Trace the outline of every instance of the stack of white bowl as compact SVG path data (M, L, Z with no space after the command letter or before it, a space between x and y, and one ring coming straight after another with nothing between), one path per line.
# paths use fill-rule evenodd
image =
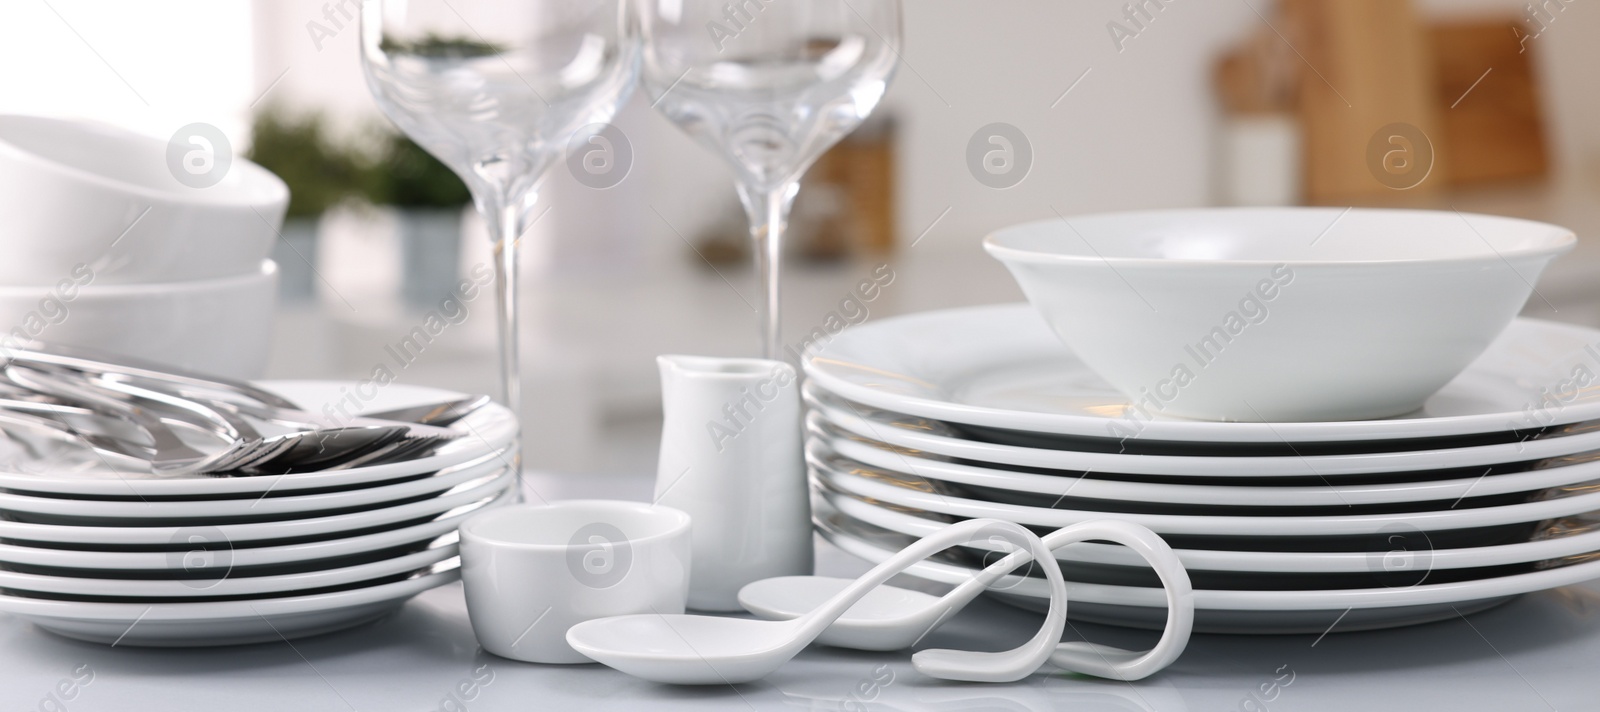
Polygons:
M174 144L94 122L0 114L0 292L0 339L32 339L95 348L226 376L257 377L265 370L278 269L269 259L288 200L287 187L275 175L244 159L215 153L227 148L202 139Z
M1176 548L1196 585L1197 631L1322 633L1415 623L1468 614L1524 594L1600 577L1600 330L1516 317L1544 266L1574 245L1572 232L1552 225L1450 212L1308 209L1256 209L1105 215L1037 223L1000 231L985 245L1011 269L1032 303L924 313L856 326L834 337L808 362L809 444L816 522L823 535L858 556L877 561L955 519L995 516L1043 530L1109 517L1147 525ZM1087 542L1057 551L1072 590L1069 616L1112 623L1159 628L1165 617L1162 590L1138 556L1117 546ZM970 547L912 572L926 579L957 584L994 555ZM1043 582L1026 577L1006 584L1000 596L1037 606Z
M91 457L11 458L0 470L0 610L67 637L123 646L191 646L240 644L296 638L354 626L382 616L421 592L459 579L457 527L469 515L508 502L516 485L516 419L506 408L490 403L448 427L459 435L424 457L375 465L278 475L219 477L203 475L157 477L109 470ZM357 384L334 382L267 382L263 386L317 413L329 405L345 410ZM437 403L462 397L459 393L391 384L359 403L370 411Z

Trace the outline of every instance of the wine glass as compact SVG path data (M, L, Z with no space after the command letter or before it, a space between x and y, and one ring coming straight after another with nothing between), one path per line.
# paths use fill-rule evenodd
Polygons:
M533 212L536 181L573 140L585 141L605 127L630 92L639 67L637 20L622 0L362 0L361 51L367 85L384 113L405 133L457 173L467 185L493 239L503 392L506 405L521 416L517 323L517 244Z
M657 108L674 124L725 158L734 168L739 196L749 218L763 293L761 316L764 356L780 359L781 344L779 279L782 233L802 176L821 154L862 123L879 102L896 68L901 30L900 0L643 0L641 27L644 43L641 79Z

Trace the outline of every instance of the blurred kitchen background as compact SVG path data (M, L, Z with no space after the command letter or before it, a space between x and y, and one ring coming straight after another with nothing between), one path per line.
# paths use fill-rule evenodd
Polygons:
M1533 316L1600 325L1600 0L998 0L914 0L906 5L904 61L882 109L810 172L791 226L784 315L790 344L822 324L863 279L885 264L895 277L867 307L873 320L901 312L1021 299L1007 273L978 248L984 233L1011 223L1095 211L1232 204L1404 205L1521 216L1567 225L1581 235L1578 249L1550 270L1527 309ZM368 94L358 62L357 0L40 0L9 3L0 11L0 60L7 69L0 111L98 118L162 137L196 121L218 125L239 152L281 174L295 195L278 253L284 287L270 376L280 378L366 378L393 361L385 349L425 323L460 277L488 260L488 242L459 185L430 159L390 133ZM542 183L540 200L548 209L525 237L527 462L536 467L595 474L652 469L659 420L656 353L756 354L755 283L729 171L652 111L647 97L636 94L615 122L633 149L627 178L606 189L587 187L558 165ZM482 294L396 377L407 382L495 393L492 303ZM1004 143L1015 161L1001 181L968 158Z

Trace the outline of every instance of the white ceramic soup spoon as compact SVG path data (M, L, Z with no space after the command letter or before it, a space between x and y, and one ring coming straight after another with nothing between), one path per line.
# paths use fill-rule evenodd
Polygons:
M992 653L926 649L913 655L913 666L925 675L948 680L987 682L1008 682L1022 679L1037 670L1051 654L1065 627L1066 586L1051 552L1036 535L1015 524L998 520L977 519L959 522L914 543L836 592L834 597L793 620L768 621L679 614L642 614L582 621L568 630L566 640L575 650L603 664L644 679L671 684L734 684L762 679L792 658L862 597L914 563L951 546L983 540L992 547L994 540L1008 541L1026 550L1013 553L1018 565L1033 559L1040 562L1051 587L1051 603L1042 629L1025 644L1013 650Z
M1186 571L1173 550L1157 535L1143 526L1122 521L1098 520L1067 526L1042 538L1052 551L1080 541L1105 540L1131 547L1152 565L1163 583L1168 602L1168 619L1161 640L1149 651L1141 653L1084 642L1060 643L1049 659L1053 664L1066 670L1101 677L1124 680L1140 680L1166 667L1184 651L1192 630L1194 615L1193 589ZM876 587L843 614L816 639L823 644L862 650L884 651L908 648L1021 563L1020 554L1014 553L989 566L942 597L890 586ZM850 584L849 580L815 576L777 577L751 583L740 591L739 602L753 614L772 621L799 618L832 598Z

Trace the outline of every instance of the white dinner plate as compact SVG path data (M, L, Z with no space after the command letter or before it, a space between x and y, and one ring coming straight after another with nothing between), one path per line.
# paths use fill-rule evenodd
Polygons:
M855 435L896 446L983 463L1075 471L1184 477L1330 477L1475 467L1537 461L1600 449L1600 430L1573 435L1500 444L1428 450L1340 455L1300 455L1240 457L1125 454L1037 448L972 440L940 434L923 425L880 410L839 408L811 399L811 420L821 419Z
M1590 521L1575 519L1548 528L1550 538L1505 545L1444 549L1418 548L1406 565L1421 571L1483 568L1534 563L1552 565L1570 557L1588 556L1600 550L1600 528ZM1293 552L1174 549L1184 566L1192 571L1325 574L1336 573L1368 574L1396 562L1393 556L1407 552L1373 551ZM845 518L904 535L921 538L948 526L948 522L926 518L884 507L848 494L818 493L828 510ZM1054 550L1062 564L1087 563L1149 569L1149 565L1138 553L1120 545L1084 542ZM981 541L971 547L986 548Z
M354 536L302 542L284 545L223 549L232 569L237 570L292 566L300 568L327 560L339 561L412 545L420 545L456 530L463 520L481 511L507 503L515 496L508 491L493 499L461 506L423 523ZM78 550L31 546L17 544L0 544L0 565L93 570L182 572L185 567L184 551L110 551Z
M0 521L0 538L66 544L181 547L194 536L204 536L208 541L243 542L260 542L307 537L323 537L436 517L455 508L489 500L516 485L516 472L507 470L498 477L468 489L398 506L313 518L198 527L190 526L76 526Z
M232 576L232 567L213 560L207 568L216 574L205 578L180 580L157 580L49 575L0 571L0 588L14 595L29 596L35 594L64 595L108 602L122 602L117 599L188 599L235 596L257 596L343 587L408 574L455 557L459 554L457 534L448 534L424 549L358 565L278 575L248 576Z
M1483 528L1564 518L1600 510L1600 491L1502 506L1433 511L1378 514L1286 516L1194 515L1145 514L1031 507L976 500L930 491L927 482L880 470L846 472L809 457L813 479L827 487L910 509L964 518L996 518L1036 527L1057 528L1095 519L1114 519L1140 524L1160 534L1257 537L1376 536L1390 527L1404 527L1411 531Z
M287 640L335 631L372 621L400 607L407 600L424 591L459 580L459 568L442 565L427 573L392 583L303 596L227 601L168 603L112 603L52 600L0 595L0 612L10 613L63 636L103 644L166 647L232 645Z
M256 520L300 518L328 510L371 509L395 502L441 493L502 472L508 463L516 461L513 449L486 454L474 460L414 479L364 488L302 495L266 496L246 499L160 501L67 499L19 494L0 493L0 513L17 514L17 518L35 522L111 526L137 526L141 520L160 520L165 523L218 523L213 521L246 518ZM71 521L52 521L57 516Z
M1591 374L1600 369L1600 330L1519 318L1474 363L1427 401L1421 411L1389 420L1289 423L1210 422L1160 418L1148 421L1129 416L1134 405L1072 355L1028 304L1016 304L935 311L873 321L841 332L805 362L806 375L820 388L849 400L890 411L972 426L1082 437L1211 443L1327 442L1460 436L1572 423L1600 418L1600 389L1575 387L1574 376L1581 367Z
M1209 485L1086 479L1075 473L1041 474L934 459L904 450L892 450L875 443L843 435L812 423L808 446L814 456L825 458L835 454L872 467L911 476L971 486L992 488L1053 498L1070 497L1134 503L1268 507L1347 506L1417 502L1456 502L1464 498L1520 493L1585 484L1600 479L1600 458L1523 472L1409 482L1370 484L1326 484L1297 486Z
M1492 607L1525 593L1551 589L1600 578L1600 559L1570 566L1496 578L1392 588L1282 591L1249 591L1195 590L1195 631L1204 633L1283 634L1345 632L1409 625L1454 618ZM1167 622L1163 589L1068 582L1068 616L1078 620L1158 630ZM886 544L843 530L818 517L818 532L840 549L873 564L885 561L910 541L908 537ZM990 589L995 597L1039 611L1050 595L1043 581L1024 577L1005 577ZM904 575L947 585L958 585L972 577L974 570L941 561L925 560L909 566Z
M409 461L341 470L246 477L216 477L204 475L165 477L147 473L133 474L98 468L67 472L51 468L45 463L30 463L27 471L0 468L0 489L62 497L77 495L113 497L262 494L295 490L347 488L405 478L463 464L509 447L517 431L516 417L501 405L491 403L449 427L462 436L441 446L433 455ZM323 413L324 406L341 407L347 412L370 412L459 398L465 394L446 390L397 384L374 388L351 381L264 381L260 385L299 404L308 412ZM370 390L370 400L359 397Z

